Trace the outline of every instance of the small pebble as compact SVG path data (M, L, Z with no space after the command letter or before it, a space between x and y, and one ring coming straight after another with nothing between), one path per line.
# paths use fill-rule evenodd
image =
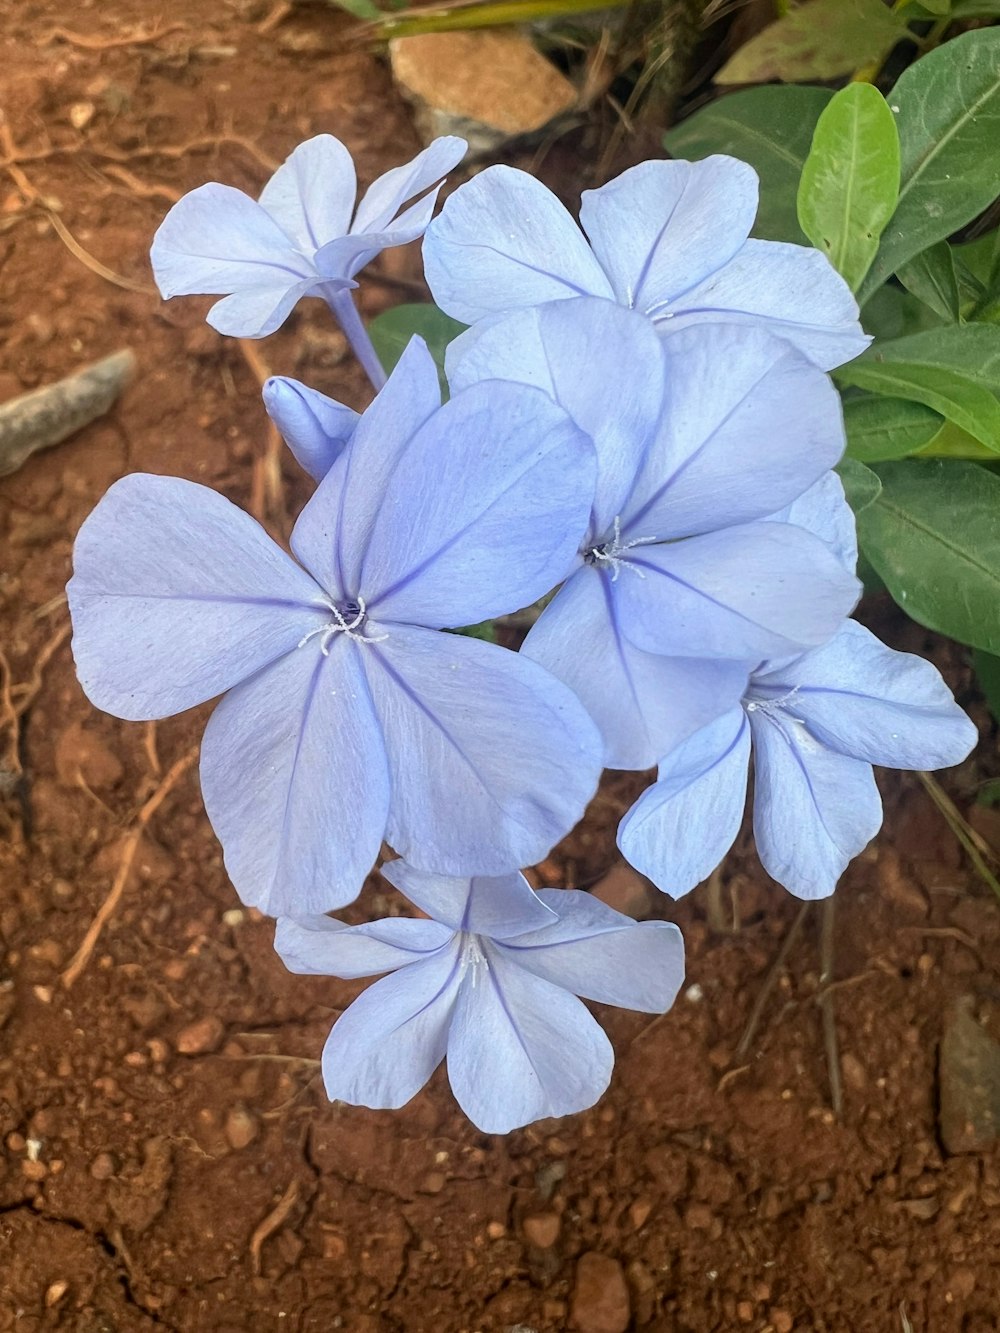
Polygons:
M430 1172L424 1178L420 1186L421 1192L434 1195L441 1193L446 1184L446 1178L442 1172Z
M754 1316L754 1306L750 1301L744 1300L737 1303L737 1316L741 1323L752 1323Z
M794 1320L791 1314L785 1309L780 1307L769 1310L769 1319L776 1333L792 1333L794 1326Z
M625 1333L631 1320L631 1305L629 1291L624 1272L619 1262L610 1256L594 1252L582 1254L577 1264L571 1301L571 1325L581 1333Z
M561 1226L561 1220L558 1214L553 1213L529 1214L523 1219L522 1228L524 1234L529 1243L539 1249L548 1249L555 1245L559 1237Z
M114 1159L110 1153L101 1151L93 1160L90 1166L89 1171L92 1178L99 1181L107 1180L115 1174L116 1167Z
M242 1150L251 1144L257 1137L259 1130L259 1123L255 1116L243 1106L234 1106L227 1114L224 1129L227 1141L234 1150Z
M24 1159L21 1164L22 1175L27 1179L31 1181L42 1181L48 1176L48 1168L46 1164L40 1161L33 1161L29 1159Z
M67 1292L70 1284L64 1280L59 1280L54 1282L47 1288L44 1299L45 1308L52 1308L60 1302Z
M176 1050L183 1055L197 1055L210 1052L218 1048L225 1034L224 1026L217 1016L206 1016L186 1026L178 1035L176 1042Z
M632 1227L636 1231L640 1229L648 1219L652 1211L653 1205L649 1199L639 1198L630 1205L629 1216Z
M506 1236L507 1232L507 1228L502 1222L496 1221L490 1221L486 1228L487 1236L492 1240L499 1240Z

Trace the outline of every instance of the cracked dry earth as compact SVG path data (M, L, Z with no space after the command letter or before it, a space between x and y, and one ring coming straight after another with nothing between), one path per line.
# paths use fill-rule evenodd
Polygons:
M49 381L125 344L137 352L140 376L112 415L0 483L3 821L0 880L0 1330L355 1333L770 1331L989 1333L1000 1320L1000 1158L988 1140L948 1153L940 1136L938 1046L955 1007L967 1005L988 1028L1000 1019L1000 913L914 776L887 779L888 833L851 869L838 895L832 989L844 1090L843 1115L833 1116L820 1010L819 914L810 908L776 972L773 967L800 907L762 877L743 836L724 873L719 904L700 891L676 908L620 881L606 890L619 907L675 917L689 941L689 989L667 1018L604 1013L619 1060L612 1090L592 1112L497 1139L479 1134L455 1111L442 1076L398 1115L326 1104L314 1064L330 1022L358 985L288 976L271 951L271 926L237 904L203 813L191 762L206 710L145 729L94 713L73 680L62 595L74 531L110 482L131 469L173 472L218 486L283 533L305 490L290 461L276 454L256 398L264 363L362 406L365 386L321 312L305 308L281 335L246 352L204 327L202 301L161 304L151 290L145 252L158 219L177 193L211 177L254 189L298 139L325 130L345 138L368 180L419 146L380 61L345 44L343 21L327 8L300 8L264 33L267 7L241 0L210 7L179 0L160 15L138 3L43 0L6 10L0 49L0 400ZM867 614L895 645L931 651L983 728L979 753L946 782L986 836L996 835L992 812L972 806L977 783L998 771L996 738L962 655L874 604ZM614 826L646 779L611 774L582 826L537 872L537 883L592 886L615 865ZM417 257L397 255L364 290L369 313L410 293ZM376 879L356 912L400 910ZM739 1044L769 973L776 978L745 1051Z

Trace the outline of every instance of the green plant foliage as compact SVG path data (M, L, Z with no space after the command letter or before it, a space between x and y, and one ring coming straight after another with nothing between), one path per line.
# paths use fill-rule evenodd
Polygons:
M776 79L792 82L836 79L871 63L880 63L899 40L908 34L904 16L888 8L881 0L810 0L793 8L742 46L715 76L720 84L760 83Z
M879 498L882 488L881 482L876 473L855 458L846 457L841 460L836 469L843 485L847 500L856 515L864 511Z
M1000 192L1000 31L994 28L967 32L924 56L902 74L887 99L897 118L901 146L902 182L896 212L882 236L878 254L858 295L861 303L906 262L977 216Z
M393 16L376 9L379 37L387 38L538 22L569 18L598 10L624 8L632 4L634 0L468 0L467 3L435 3L395 6L403 11ZM360 1L348 0L351 5ZM360 0L361 5L369 0Z
M991 653L1000 653L1000 496L1000 477L972 462L905 459L876 467L883 489L876 501L859 513L859 534L865 554L898 603L919 623Z
M978 649L973 652L973 661L977 682L995 719L1000 720L1000 657ZM983 803L994 804L1000 803L1000 783L994 789L995 794L993 799Z
M1000 326L980 324L961 326L944 326L893 341L875 344L858 359L834 373L841 384L925 404L993 451L1000 452L1000 399L996 396L1000 385Z
M878 250L879 238L895 209L900 184L900 159L899 138L893 114L879 91L866 83L852 83L836 94L820 115L801 176L797 197L798 220L804 233L829 259L854 292L859 287Z
M834 95L824 88L772 86L736 92L712 102L666 133L662 142L672 156L695 161L716 153L727 153L753 165L761 180L760 205L753 234L764 239L801 243L806 241L797 219L796 198L799 180L819 117Z
M1000 17L1000 0L956 0L950 10L950 17L954 19L991 18Z
M423 336L443 378L444 357L447 345L466 327L446 315L431 303L397 305L377 316L368 326L369 335L386 372L391 372L413 335Z
M960 296L957 272L951 246L945 241L940 241L904 264L895 274L905 288L932 311L948 321L957 322L960 316Z
M930 443L939 432L944 420L941 415L920 403L876 395L864 394L847 399L844 404L844 418L847 435L849 456L863 463L874 463L902 458L914 453Z

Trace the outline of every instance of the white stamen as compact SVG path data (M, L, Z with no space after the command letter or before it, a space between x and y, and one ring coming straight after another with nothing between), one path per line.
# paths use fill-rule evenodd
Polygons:
M355 617L348 622L338 607L331 600L323 603L332 613L335 621L319 627L307 633L296 645L300 648L318 635L322 636L321 647L321 654L328 657L332 639L339 633L345 633L347 637L364 644L370 644L383 641L388 638L388 634L374 635L367 635L357 632L364 622L366 615L366 602L360 595L357 600L358 611Z
M621 536L621 518L619 514L614 520L612 540L591 549L588 553L588 557L592 562L607 565L611 570L611 581L616 582L623 567L643 580L646 576L644 572L625 558L627 552L638 547L657 543L660 539L656 536L637 537L623 543Z

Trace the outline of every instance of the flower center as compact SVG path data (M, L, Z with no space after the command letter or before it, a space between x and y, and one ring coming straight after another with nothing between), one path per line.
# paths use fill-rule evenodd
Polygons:
M795 686L783 695L777 697L749 694L743 699L743 705L747 713L760 712L766 714L776 714L786 711L786 707L795 697L799 691L800 686Z
M646 577L645 572L627 558L627 553L637 547L658 543L659 538L655 536L639 537L623 541L621 530L621 516L615 516L612 537L603 543L595 546L584 553L584 562L596 566L602 566L611 570L611 582L616 582L623 568L643 579Z
M321 636L321 651L324 656L329 656L330 644L336 635L343 634L349 638L364 644L371 644L383 641L389 637L385 634L373 635L364 633L367 617L365 600L360 596L355 600L336 603L329 601L323 604L332 612L332 618L329 622L310 631L300 640L298 647L302 647L316 636Z

